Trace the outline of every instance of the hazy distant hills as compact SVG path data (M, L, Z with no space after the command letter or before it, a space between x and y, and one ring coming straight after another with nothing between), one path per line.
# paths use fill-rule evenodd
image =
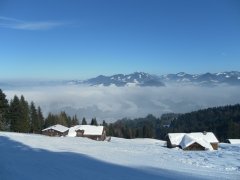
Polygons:
M240 72L236 71L231 71L229 72L215 73L193 74L189 74L182 72L175 74L170 74L158 76L142 72L137 72L130 74L126 75L122 74L118 74L110 76L104 76L102 75L82 81L77 80L73 81L68 81L65 83L72 84L87 84L91 86L115 86L119 87L126 86L154 86L156 87L163 86L169 83L191 84L198 85L208 86L212 86L220 84L233 85L240 85Z
M190 74L183 73L183 72L176 74L171 74L160 76L160 79L164 82L169 82L186 83L190 83L202 85L216 85L221 84L236 85L240 85L240 72L236 71L229 71L231 72L213 73L195 74L194 75Z

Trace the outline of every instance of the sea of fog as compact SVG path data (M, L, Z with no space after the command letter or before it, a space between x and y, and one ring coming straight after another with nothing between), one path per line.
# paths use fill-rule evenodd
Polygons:
M135 117L143 117L149 114L152 114L159 117L164 113L172 112L177 113L181 113L188 112L204 108L240 103L240 86L226 86L226 85L211 87L205 87L193 85L170 84L163 87L115 87L117 86L104 87L80 85L42 86L37 86L22 88L18 88L3 90L9 100L13 98L14 95L23 95L29 102L34 101L36 105L41 106L45 116L50 112L56 113L64 110L70 115L78 114L77 115L80 119L85 116L88 120L95 116L99 120L114 121L126 117L134 118Z

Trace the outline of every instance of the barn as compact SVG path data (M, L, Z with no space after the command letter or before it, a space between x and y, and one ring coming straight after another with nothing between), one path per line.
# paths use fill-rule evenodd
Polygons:
M179 147L183 149L184 150L217 150L218 148L218 144L219 142L216 137L212 132L197 132L193 133L169 133L167 136L167 147L170 148Z
M85 125L78 125L73 127L72 127L69 129L68 136L75 137L86 137L95 140L104 141L106 138L106 131L104 127L104 126Z
M66 136L68 134L69 128L59 124L55 124L57 125L54 125L42 130L42 134L44 135L51 136L58 136L58 137L62 136Z

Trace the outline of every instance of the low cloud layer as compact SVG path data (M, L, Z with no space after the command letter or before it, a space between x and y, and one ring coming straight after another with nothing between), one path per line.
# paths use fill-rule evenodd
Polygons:
M19 95L23 94L28 101L34 101L36 104L41 106L45 116L50 112L57 112L64 110L71 115L77 114L79 118L85 117L88 119L95 117L100 120L114 121L126 117L143 117L150 113L159 117L161 114L169 112L182 113L204 108L240 103L240 92L239 94L240 87L234 86L203 87L186 85L185 86L177 85L170 85L163 87L100 87L78 86L63 86L41 87L37 87L29 89L24 89L16 91L14 90L10 90L4 91L9 99L13 98L14 94Z

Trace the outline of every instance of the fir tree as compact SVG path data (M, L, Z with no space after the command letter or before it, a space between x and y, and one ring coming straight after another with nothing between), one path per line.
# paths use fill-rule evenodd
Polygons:
M38 106L37 113L38 121L40 125L40 133L41 131L44 127L44 122L45 124L44 119L41 108L39 107L41 106Z
M12 101L11 99L9 111L10 126L10 130L16 132L20 132L21 114L20 102L19 98L15 95L13 99Z
M39 121L38 114L37 110L34 103L32 102L31 101L30 110L30 118L31 132L36 133L40 133L41 131L42 126L41 128L41 122Z
M98 126L98 124L96 118L92 118L91 123L89 124L93 125Z
M72 124L71 122L72 126L79 125L79 123L78 119L76 115L74 115L72 119Z
M22 95L20 99L20 107L21 115L20 113L21 117L20 115L21 119L20 128L20 132L30 132L30 115L29 117L30 112L28 103L25 99L23 95Z
M6 95L3 93L1 89L0 90L0 130L9 130L9 123L7 119L8 112L9 108L8 100L6 99Z
M85 117L83 117L81 125L82 124L83 125L87 125L87 121L86 121Z

